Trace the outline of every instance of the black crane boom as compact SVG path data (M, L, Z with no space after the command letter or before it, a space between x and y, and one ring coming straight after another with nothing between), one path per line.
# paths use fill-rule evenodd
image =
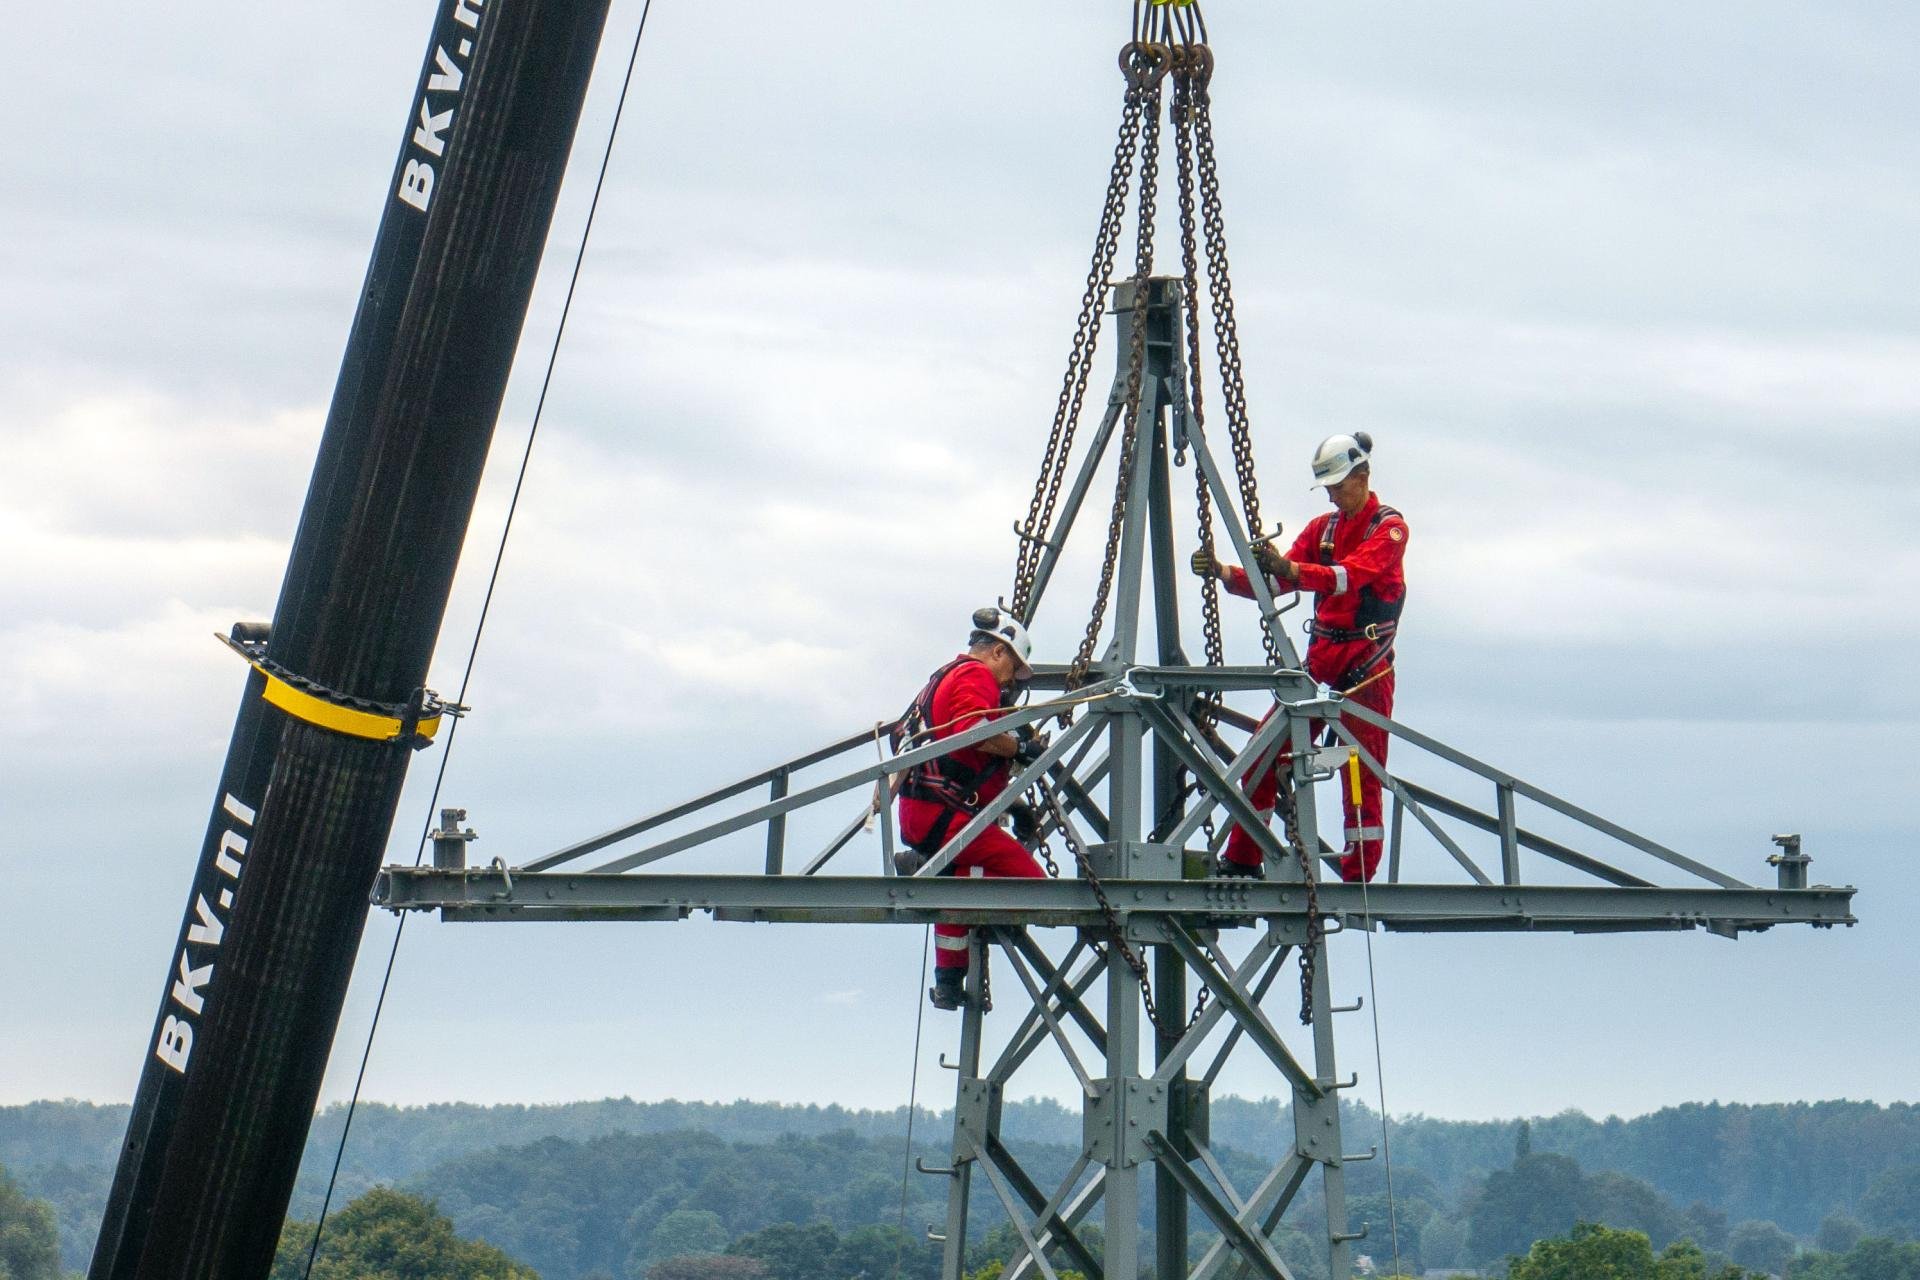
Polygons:
M89 1280L260 1280L271 1265L408 762L427 704L423 688L606 17L608 0L441 0L271 629L247 648L254 660L175 945Z

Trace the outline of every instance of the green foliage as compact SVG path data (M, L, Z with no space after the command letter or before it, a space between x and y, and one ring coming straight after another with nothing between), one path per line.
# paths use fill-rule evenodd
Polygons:
M1906 1165L1885 1171L1876 1178L1860 1202L1860 1207L1867 1226L1877 1235L1897 1241L1920 1240L1920 1165Z
M1512 1260L1508 1272L1508 1280L1650 1280L1655 1262L1648 1238L1639 1232L1620 1231L1587 1223L1577 1224L1566 1238L1536 1240L1526 1255Z
M924 1241L907 1236L894 1226L869 1225L842 1237L830 1222L816 1222L804 1226L783 1222L741 1237L728 1248L728 1255L760 1262L767 1280L875 1280L894 1277L897 1260L901 1280L930 1280L938 1274L939 1255Z
M1789 1266L1786 1275L1787 1280L1849 1280L1843 1256L1838 1254L1822 1252L1799 1255Z
M1645 1233L1625 1231L1589 1223L1580 1223L1565 1237L1535 1242L1526 1256L1509 1259L1508 1280L1759 1280L1734 1265L1715 1265L1697 1246L1685 1241L1669 1246L1657 1258Z
M327 1222L310 1280L540 1280L539 1275L490 1245L458 1237L451 1222L429 1201L390 1188L376 1188L348 1204ZM315 1224L290 1220L283 1229L270 1280L302 1280L313 1238Z
M1392 1267L1396 1235L1401 1266L1416 1274L1424 1266L1436 1265L1428 1259L1424 1241L1424 1231L1436 1216L1433 1206L1424 1199L1401 1194L1391 1203L1383 1191L1378 1193L1357 1195L1348 1200L1348 1217L1351 1230L1367 1229L1365 1247L1381 1267Z
M1457 1219L1436 1216L1428 1222L1422 1231L1420 1241L1422 1261L1427 1268L1448 1268L1462 1266L1467 1238L1466 1224Z
M1024 1252L1024 1245L1018 1233L1010 1223L1003 1221L971 1238L964 1263L969 1277L980 1275L997 1277L1016 1254ZM1098 1262L1104 1256L1104 1236L1096 1223L1084 1223L1076 1228L1077 1237ZM1064 1276L1071 1260L1061 1251L1055 1250L1049 1256L1050 1263Z
M1684 1235L1708 1250L1725 1250L1729 1228L1729 1218L1726 1212L1696 1200L1684 1212Z
M692 1255L716 1255L724 1252L729 1242L728 1234L720 1216L712 1211L686 1209L672 1211L660 1219L648 1236L647 1260L655 1261ZM633 1271L639 1273L639 1267L629 1267Z
M711 1217L677 1220L676 1230L717 1219L723 1236L715 1248L712 1236L672 1246L726 1251L728 1244L780 1224L829 1224L838 1236L899 1222L902 1154L899 1144L848 1133L792 1137L765 1144L728 1143L710 1134L608 1134L586 1142L557 1139L482 1152L446 1164L421 1181L463 1232L494 1243L554 1280L573 1280L597 1269L632 1280L664 1257L669 1241L653 1239L656 1228L677 1211ZM933 1221L945 1215L945 1187L918 1176L910 1182L909 1222ZM1031 1164L1036 1176L1063 1176L1073 1155L1043 1152ZM907 1280L930 1248L918 1239L907 1246Z
M1797 1251L1797 1244L1793 1237L1771 1222L1753 1220L1740 1223L1731 1230L1728 1237L1728 1252L1736 1263L1767 1274L1782 1274Z
M1688 1218L1647 1183L1620 1173L1608 1171L1593 1174L1588 1179L1582 1212L1589 1220L1646 1234L1656 1250L1688 1234Z
M0 1276L8 1280L60 1280L60 1251L53 1210L48 1204L29 1197L13 1182L4 1169L0 1169Z
M857 1160L869 1194L885 1180L895 1198L904 1108L870 1111L746 1102L718 1103L610 1099L557 1105L360 1105L335 1202L387 1183L434 1193L462 1233L483 1235L556 1280L580 1280L594 1271L624 1280L627 1257L659 1217L674 1209L708 1207L676 1200L654 1204L631 1230L626 1219L658 1190L670 1198L680 1179L642 1171L649 1190L620 1204L618 1187L602 1188L569 1228L563 1202L533 1208L539 1190L501 1174L499 1187L445 1190L441 1171L489 1153L560 1138L576 1153L609 1134L659 1139L692 1131L712 1136L744 1162L784 1141L819 1142L843 1132L878 1154ZM1596 1119L1574 1112L1529 1120L1531 1152L1567 1155L1587 1170L1611 1169L1646 1182L1675 1204L1699 1203L1737 1219L1766 1219L1810 1238L1830 1209L1841 1207L1866 1220L1862 1199L1884 1171L1913 1163L1920 1148L1920 1105L1830 1101L1756 1106L1689 1103L1629 1120ZM67 1270L85 1268L129 1109L67 1101L0 1107L0 1158L27 1193L54 1204ZM1512 1165L1518 1126L1514 1121L1456 1122L1409 1116L1395 1121L1393 1140L1396 1181L1417 1170L1429 1176L1433 1192L1404 1190L1455 1213L1488 1174ZM861 1193L852 1185L777 1181L747 1172L735 1184L751 1209L740 1217L718 1209L733 1236L775 1222L831 1217L843 1232L881 1218L860 1216ZM1216 1151L1225 1161L1281 1150L1292 1135L1292 1118L1283 1100L1216 1097L1212 1104ZM1053 1101L1007 1102L1003 1130L1014 1147L1079 1148L1080 1118ZM292 1207L296 1217L316 1214L345 1113L337 1106L316 1116ZM1684 1233L1710 1250L1725 1248L1725 1218L1716 1229L1689 1209ZM1379 1117L1350 1101L1343 1111L1356 1134L1376 1127ZM939 1138L946 1118L931 1115L917 1132ZM925 1217L918 1185L910 1221L938 1220ZM543 1240L552 1253L538 1258L522 1242ZM1914 1233L1891 1222L1883 1232Z
M1467 1200L1467 1247L1454 1251L1458 1262L1487 1262L1500 1256L1523 1254L1534 1242L1564 1235L1578 1222L1594 1223L1647 1236L1650 1249L1662 1249L1682 1237L1708 1236L1709 1241L1725 1237L1724 1216L1697 1204L1683 1213L1646 1182L1612 1171L1588 1175L1571 1158L1550 1153L1519 1157L1511 1169L1491 1173L1478 1193ZM1773 1245L1755 1242L1755 1252L1763 1253ZM1441 1265L1429 1254L1422 1259L1428 1267ZM1767 1222L1765 1229L1778 1234L1778 1228Z
M1823 1252L1838 1254L1848 1253L1859 1244L1866 1232L1858 1220L1843 1212L1836 1210L1828 1215L1822 1222L1815 1238L1816 1247Z
M997 1258L975 1271L967 1273L965 1280L999 1280L1005 1270L1005 1263ZM1061 1280L1087 1280L1082 1272L1071 1270L1061 1270L1057 1272Z
M730 1256L680 1256L653 1264L646 1273L645 1280L763 1280L767 1273L764 1265L755 1259Z
M1789 1280L1920 1280L1920 1244L1894 1241L1882 1238L1868 1238L1860 1241L1847 1253L1823 1252L1802 1255L1794 1259L1785 1273Z
M837 1252L840 1243L837 1231L830 1222L816 1222L803 1226L791 1223L778 1223L742 1237L730 1247L729 1253L756 1259L763 1263L769 1280L813 1280L823 1274L823 1264Z
M1557 1154L1531 1154L1517 1157L1511 1169L1491 1173L1469 1212L1468 1253L1476 1261L1525 1252L1534 1242L1567 1233L1582 1216L1588 1194L1588 1180L1576 1161Z

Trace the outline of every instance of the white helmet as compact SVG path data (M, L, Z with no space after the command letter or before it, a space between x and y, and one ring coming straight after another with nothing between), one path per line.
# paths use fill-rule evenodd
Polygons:
M1024 679L1033 675L1030 663L1032 645L1026 628L1014 614L996 605L976 609L972 615L972 638L976 641L983 638L1004 643L1012 653L1016 661L1019 676Z
M1357 468L1368 465L1373 441L1365 431L1351 434L1335 434L1323 440L1316 449L1312 459L1313 487L1330 487L1341 482Z

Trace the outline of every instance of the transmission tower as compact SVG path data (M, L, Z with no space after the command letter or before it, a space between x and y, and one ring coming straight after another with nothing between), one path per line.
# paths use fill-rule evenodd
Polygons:
M1272 1237L1311 1175L1320 1175L1330 1276L1347 1280L1368 1227L1348 1219L1346 1168L1375 1154L1348 1149L1338 1099L1358 1078L1339 1074L1335 1020L1361 1006L1334 1004L1325 934L1346 929L1406 932L1707 931L1731 937L1784 924L1851 925L1851 888L1812 887L1796 840L1774 856L1775 884L1750 885L1317 686L1300 668L1235 509L1235 495L1190 404L1182 279L1157 277L1113 288L1120 364L1106 410L1038 558L1027 615L1037 610L1104 461L1122 478L1109 645L1083 672L1040 667L1033 700L998 720L863 764L881 738L869 729L689 801L521 864L469 865L456 811L444 818L432 867L387 867L374 899L392 911L435 910L451 921L675 921L700 911L730 921L973 926L969 1002L961 1018L950 1161L922 1171L948 1181L942 1278L960 1280L973 1200L997 1201L1022 1242L1008 1277L1057 1276L1060 1268L1133 1280L1121 1260L1151 1256L1157 1278L1294 1280ZM1183 651L1172 477L1180 457L1196 466L1238 561L1250 571L1279 662L1261 666L1193 665ZM913 876L895 874L892 788L908 768L1009 729L1067 716L1048 748ZM1231 1180L1209 1129L1209 1090L1235 1052L1258 1055L1292 1097L1293 1136L1253 1186ZM1008 1085L1044 1050L1058 1055L1080 1085L1085 1137L1067 1178L1047 1186L1027 1171L1000 1133ZM1320 784L1341 785L1354 755L1392 796L1384 877L1370 886L1322 879L1334 851L1317 837ZM989 880L940 875L955 854L1027 792L1043 799L1042 837L1074 855L1058 878ZM1247 767L1284 748L1299 840L1270 831L1247 797ZM1383 727L1396 740L1396 762L1415 751L1459 780L1446 791L1390 774L1355 742L1341 714ZM765 859L753 872L691 875L661 869L671 856L759 830ZM1267 880L1204 878L1209 857L1235 822L1252 832L1266 853ZM789 858L788 818L851 797L860 809L821 850ZM1408 853L1437 851L1447 881L1410 881ZM1522 826L1523 809L1583 835L1584 849ZM1296 998L1273 996L1279 975L1298 969L1301 1029L1282 1034ZM1216 1235L1210 1247L1190 1261L1190 1208ZM983 1009L990 955L1000 972L991 1021ZM1142 1195L1153 1196L1152 1239L1141 1239ZM1098 1218L1105 1249L1089 1247L1082 1226Z

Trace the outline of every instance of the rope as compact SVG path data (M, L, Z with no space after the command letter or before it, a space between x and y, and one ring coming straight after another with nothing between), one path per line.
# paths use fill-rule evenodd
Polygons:
M913 1147L912 1142L917 1103L917 1088L925 1010L928 1004L920 989L925 986L932 926L927 926L923 933L923 949L919 978L916 987L916 1019L902 1180L899 1215L899 1233L896 1246L896 1256L892 1273L893 1280L900 1280L907 1234L907 1218Z
M502 568L507 544L522 492L597 211L653 0L645 0L630 52L622 87L603 153L560 316L551 345L539 393L466 660L456 701L464 705ZM364 1080L408 918L401 916L391 944L353 1088L302 1278L310 1280ZM460 721L455 719L448 729L416 851L415 867L422 863Z
M1379 1009L1372 942L1373 926L1368 890L1369 877L1366 872L1363 848L1361 882L1364 914L1367 922L1365 942L1378 1090L1383 1154L1395 1275L1403 1274L1397 1230L1397 1204L1393 1186L1390 1133L1384 1084L1384 1069L1381 1043Z

